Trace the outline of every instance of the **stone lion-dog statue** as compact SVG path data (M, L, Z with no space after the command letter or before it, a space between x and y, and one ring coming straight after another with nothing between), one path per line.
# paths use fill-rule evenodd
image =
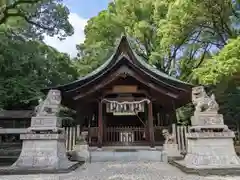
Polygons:
M51 115L56 116L60 109L61 101L61 92L58 90L50 90L47 95L46 99L44 101L41 99L39 100L39 104L35 109L35 115L38 116L46 116Z
M163 129L162 132L162 134L165 139L165 144L176 144L176 140L174 136L171 134L170 134L168 129Z
M219 106L215 99L215 95L213 94L209 97L206 92L203 86L199 86L197 87L193 87L192 90L192 102L195 107L195 113L202 112L215 112L217 113L219 109Z

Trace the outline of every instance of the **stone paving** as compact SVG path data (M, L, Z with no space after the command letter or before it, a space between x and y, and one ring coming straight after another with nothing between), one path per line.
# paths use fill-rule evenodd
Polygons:
M114 162L108 163L110 162L97 162L85 165L70 173L66 174L48 175L49 174L35 175L28 175L22 176L24 175L18 176L14 175L6 176L0 176L0 180L240 180L240 176L238 177L222 177L216 176L202 177L195 175L186 175L176 168L170 165L165 163L153 162Z

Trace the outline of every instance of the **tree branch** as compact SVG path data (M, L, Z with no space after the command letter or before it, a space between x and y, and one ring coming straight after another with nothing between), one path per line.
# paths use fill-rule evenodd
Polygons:
M195 69L199 67L202 63L204 59L207 52L208 52L208 46L209 48L208 44L204 49L204 51L201 58L199 62L194 68Z
M0 12L3 14L2 18L0 18L0 25L6 22L8 18L12 17L13 16L20 16L21 18L21 15L17 13L9 13L9 10L14 9L19 5L24 4L35 4L43 0L19 0L17 1L16 1L8 6L2 11L4 12Z

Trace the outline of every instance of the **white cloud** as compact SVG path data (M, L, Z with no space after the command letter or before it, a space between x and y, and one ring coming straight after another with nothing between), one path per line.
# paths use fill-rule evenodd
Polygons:
M57 49L58 51L70 54L71 57L76 57L77 54L76 45L83 42L85 37L84 34L84 28L87 23L87 19L85 19L79 16L78 14L74 13L70 13L69 17L69 21L72 25L74 28L74 33L73 35L68 37L64 40L60 40L56 37L52 37L46 36L44 40L46 44L47 44Z

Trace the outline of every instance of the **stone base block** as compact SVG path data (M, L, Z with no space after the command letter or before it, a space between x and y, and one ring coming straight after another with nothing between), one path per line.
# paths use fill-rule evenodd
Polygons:
M180 153L178 149L178 145L176 144L164 144L163 146L163 150L166 152L168 157L181 157Z
M201 126L218 125L224 125L223 115L221 114L216 113L218 112L197 112L199 113L194 113L194 116L191 117L191 120L192 126Z
M56 137L53 139L36 139L32 138L26 139L23 140L22 150L20 155L18 159L9 169L15 170L16 171L20 170L27 171L31 171L35 172L40 171L42 172L47 171L53 172L51 171L66 171L72 169L73 167L77 167L76 165L80 163L69 161L66 155L66 153L65 142L61 139L63 138L56 138Z
M222 137L224 138L208 138L188 139L188 146L187 153L184 159L184 163L187 168L201 169L212 168L222 168L239 167L240 169L240 160L235 151L232 138Z
M35 168L17 167L12 167L14 166L6 167L0 167L0 175L21 175L38 174L54 174L65 173L69 173L74 170L83 165L85 163L81 162L73 162L72 165L67 168L58 169L40 168Z
M61 128L62 124L61 118L54 116L35 116L37 117L32 117L31 122L30 130L31 129L33 129L37 127L56 127Z
M183 172L189 174L196 174L202 176L208 176L212 175L221 176L240 176L240 167L236 166L221 168L222 167L216 168L210 168L198 169L186 167L184 160L178 160L170 159L168 160L169 164L170 164L178 168Z

